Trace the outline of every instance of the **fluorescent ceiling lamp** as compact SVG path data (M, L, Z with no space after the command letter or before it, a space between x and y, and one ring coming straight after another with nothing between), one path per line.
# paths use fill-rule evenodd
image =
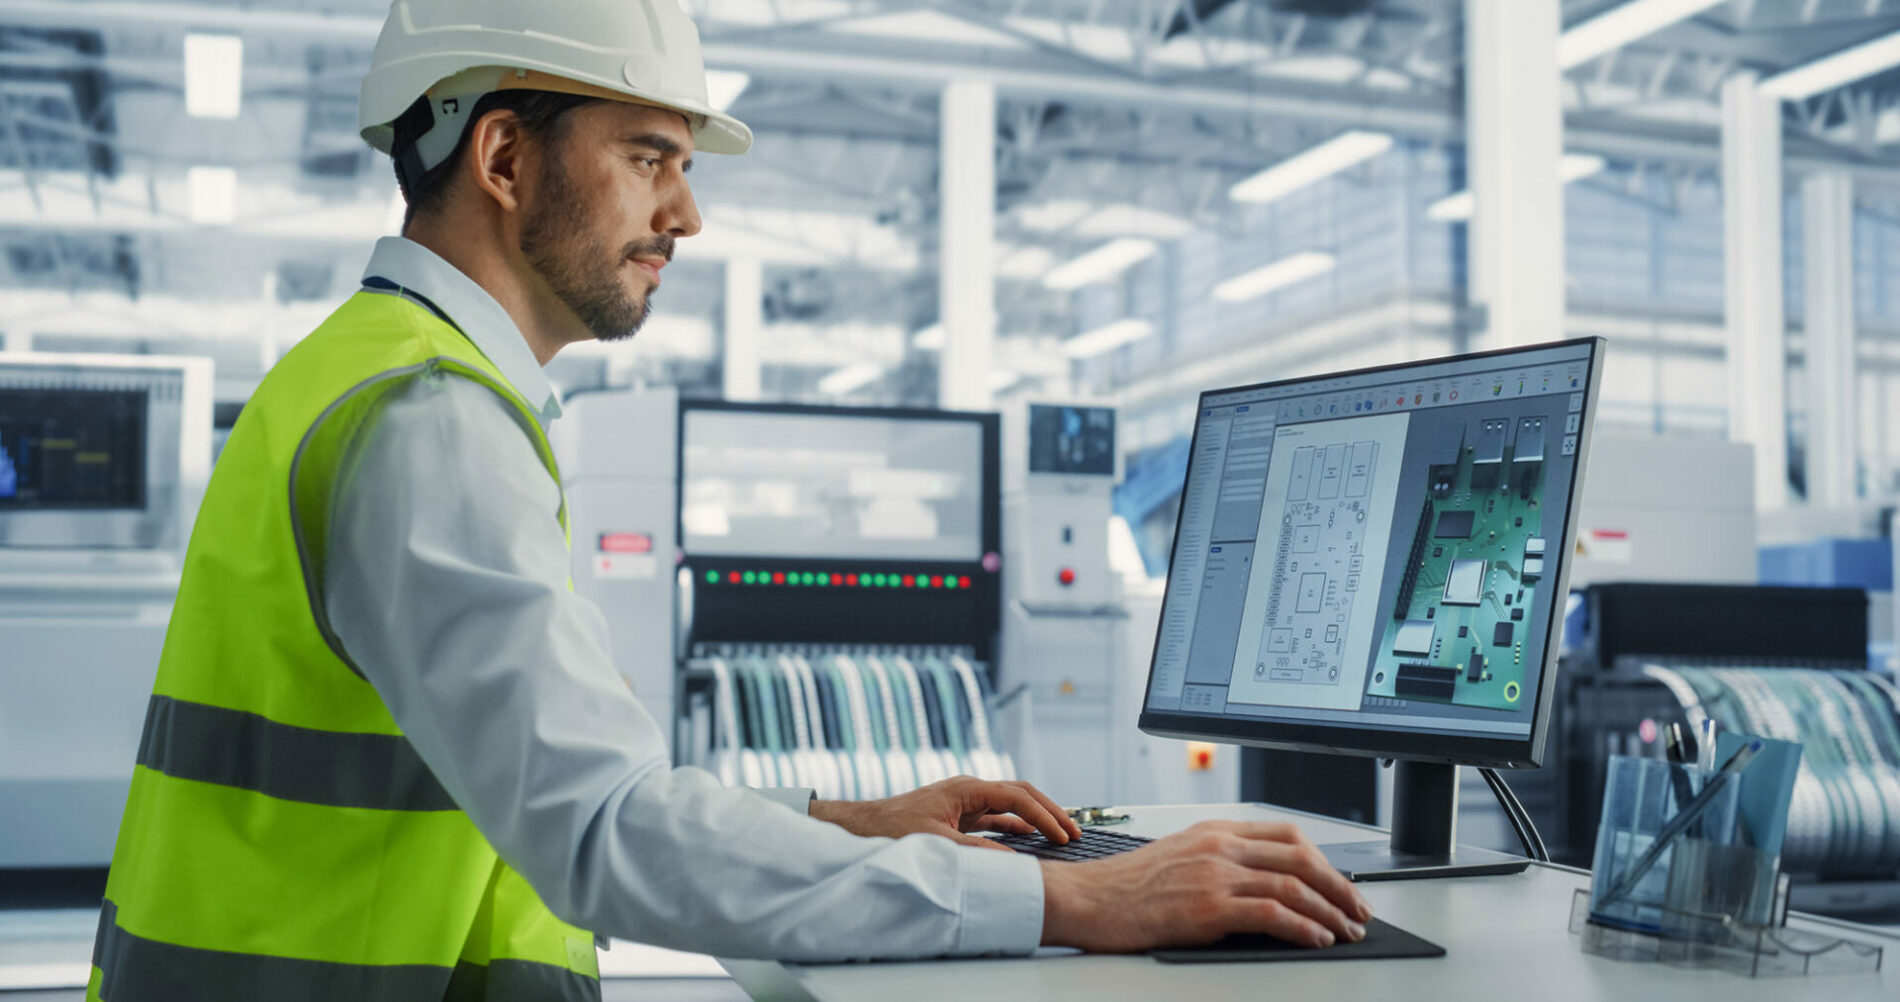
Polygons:
M1886 70L1900 64L1900 30L1887 35L1818 59L1768 78L1760 84L1760 91L1765 95L1788 100L1801 100Z
M1000 49L1024 50L1031 47L1029 43L1012 34L977 24L956 16L930 10L915 10L883 15L834 21L826 26L826 30L842 33L928 42L934 44L969 45Z
M1017 372L1005 370L1001 370L992 373L988 381L988 387L992 393L1000 393L1015 386L1025 378L1024 374Z
M240 115L242 97L243 41L241 37L230 35L186 34L184 41L185 100L187 113L195 118L234 119Z
M1022 280L1035 280L1041 278L1055 266L1054 254L1046 248L1033 246L1010 247L1000 244L996 247L997 262L993 272L1000 277Z
M944 347L946 339L944 329L941 323L935 323L918 330L912 337L912 346L922 351L940 351Z
M1460 190L1436 201L1427 208L1427 218L1441 222L1469 221L1475 210L1475 199L1469 190ZM1607 165L1603 157L1592 154L1564 154L1560 163L1560 179L1564 185L1593 176L1603 171Z
M840 368L825 376L818 384L818 390L825 395L836 396L847 394L871 383L882 377L886 371L885 366L876 362L862 362Z
M1061 352L1070 359L1085 359L1097 356L1150 336L1154 331L1153 324L1146 320L1135 318L1125 318L1069 338L1061 344Z
M1267 203L1385 153L1393 144L1393 138L1388 134L1355 130L1347 132L1278 163L1235 184L1229 191L1230 198L1238 202Z
M237 173L234 168L210 166L193 166L187 172L188 218L195 224L210 226L225 226L234 222L237 185Z
M1216 299L1230 303L1243 302L1331 271L1337 265L1335 256L1325 252L1307 251L1294 254L1257 269L1223 281L1212 290Z
M750 74L740 71L707 70L706 75L708 102L716 111L725 112L738 97L746 90L750 82Z
M1557 53L1560 68L1566 70L1579 66L1620 47L1722 3L1727 0L1632 0L1568 29L1560 35Z
M1123 238L1112 241L1082 255L1048 272L1043 279L1044 286L1061 291L1071 290L1114 277L1133 265L1153 255L1158 248L1153 241L1137 238Z

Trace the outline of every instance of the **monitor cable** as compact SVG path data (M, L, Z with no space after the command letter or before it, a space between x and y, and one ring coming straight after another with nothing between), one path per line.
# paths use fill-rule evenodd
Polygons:
M1518 838L1527 856L1539 862L1550 862L1550 857L1547 849L1528 813L1503 778L1490 768L1478 768L1480 773L1498 801L1501 809Z

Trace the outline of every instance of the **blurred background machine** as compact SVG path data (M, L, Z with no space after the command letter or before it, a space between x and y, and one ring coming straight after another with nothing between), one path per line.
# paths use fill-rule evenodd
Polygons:
M1793 907L1825 913L1882 918L1900 913L1900 689L1867 669L1868 602L1860 589L1646 584L1599 584L1586 591L1580 641L1564 663L1554 746L1559 752L1542 772L1549 789L1524 798L1549 843L1554 858L1586 866L1593 851L1598 805L1610 754L1663 757L1661 733L1671 723L1713 717L1721 727L1802 742L1804 747L1782 864L1795 879Z
M1108 531L1115 485L1121 480L1114 409L1086 404L1028 402L1005 416L1003 678L1011 692L1023 692L1034 708L1034 732L1021 753L1025 775L1064 804L1107 804L1117 799L1113 779L1120 740L1133 731L1132 718L1115 727L1115 698L1128 614L1122 606L1120 582L1108 565Z
M1013 779L1016 766L991 718L1000 603L999 421L995 415L906 410L870 410L684 401L665 391L586 394L571 401L560 447L569 482L577 590L600 605L608 619L616 664L658 721L671 722L674 761L707 768L732 785L813 787L825 799L884 797L956 774Z
M212 360L140 356L0 354L0 869L43 875L102 872L110 858L190 530L212 466Z

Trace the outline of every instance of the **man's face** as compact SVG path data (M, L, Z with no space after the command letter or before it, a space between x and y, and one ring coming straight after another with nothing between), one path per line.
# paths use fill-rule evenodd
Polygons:
M698 233L701 221L686 179L693 147L691 133L683 116L663 109L603 101L574 110L548 135L533 164L535 178L524 204L519 248L552 297L574 315L592 338L611 342L633 336L645 320L663 268L672 258L675 240Z

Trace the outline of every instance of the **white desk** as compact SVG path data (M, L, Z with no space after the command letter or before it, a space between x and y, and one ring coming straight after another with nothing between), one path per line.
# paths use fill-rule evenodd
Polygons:
M1422 1002L1506 998L1537 1002L1585 999L1619 1002L1660 998L1719 998L1723 1002L1825 998L1830 1002L1900 999L1900 938L1859 926L1800 917L1791 924L1832 931L1884 946L1887 952L1881 973L1753 980L1725 972L1681 970L1653 963L1624 963L1586 955L1566 930L1573 891L1588 884L1588 875L1537 863L1519 875L1360 883L1377 916L1446 948L1444 958L1306 963L1171 965L1140 956L1097 956L1048 949L1031 958L807 966L758 961L721 961L753 999L822 1002L915 1002L993 998L1065 1000L1192 998L1199 1002L1227 999L1404 999ZM1158 837L1213 818L1296 821L1314 842L1365 840L1365 828L1256 804L1128 808L1132 833Z

